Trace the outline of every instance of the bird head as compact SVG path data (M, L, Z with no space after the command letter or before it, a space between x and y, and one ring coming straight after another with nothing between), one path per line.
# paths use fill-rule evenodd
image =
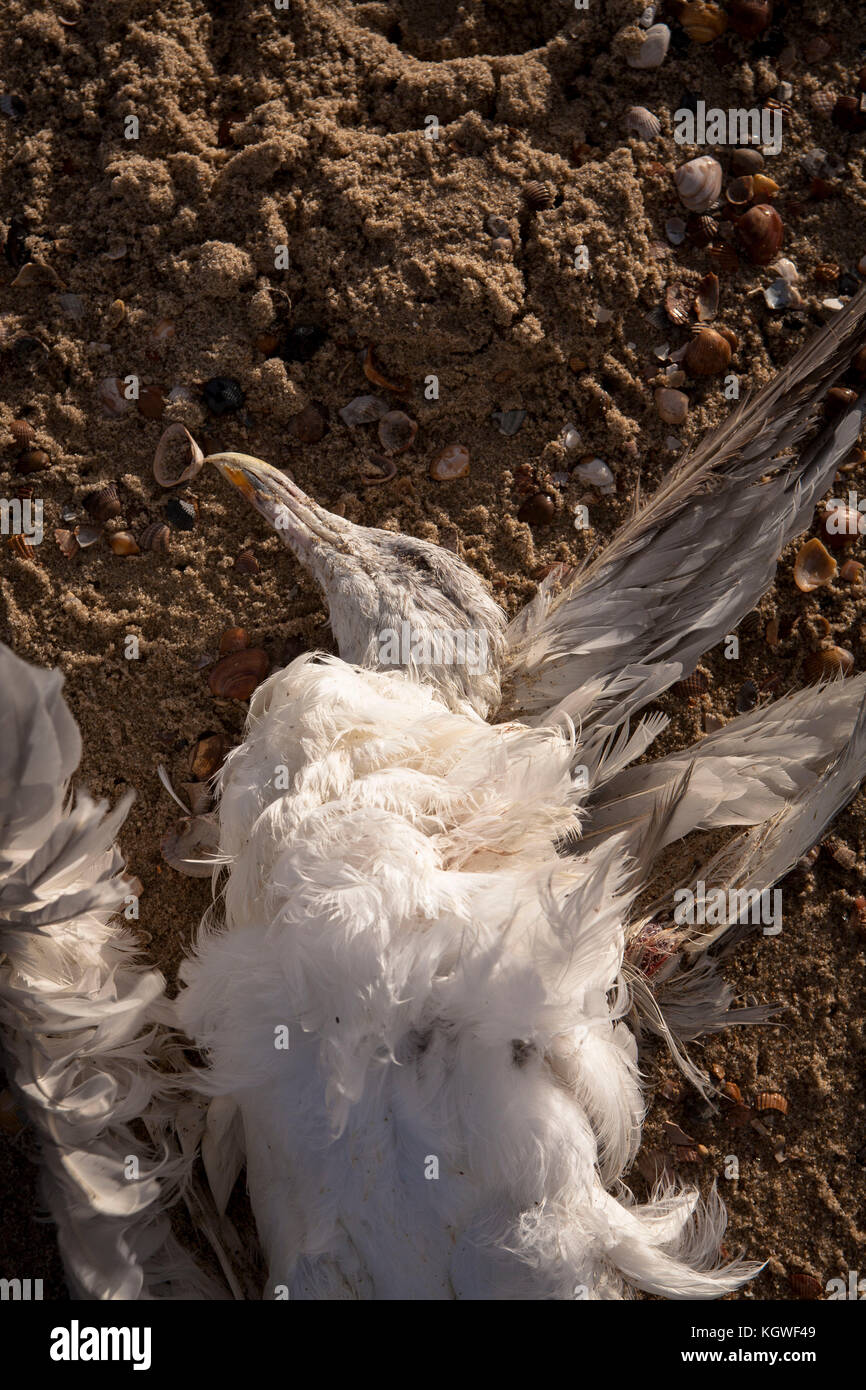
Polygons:
M452 709L469 705L484 717L498 706L500 697L499 671L504 647L505 616L476 575L454 555L431 543L388 531L360 526L323 509L281 471L254 457L237 453L218 453L207 459L265 518L323 589L340 655L345 661L371 668L403 668L416 680L433 685Z

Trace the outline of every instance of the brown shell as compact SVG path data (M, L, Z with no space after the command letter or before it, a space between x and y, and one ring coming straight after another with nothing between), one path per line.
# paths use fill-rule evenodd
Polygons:
M205 734L195 742L191 750L189 763L191 776L197 781L207 781L218 771L224 760L227 750L227 742L225 736L220 733Z
M682 358L682 365L686 371L695 376L712 376L724 371L730 361L732 353L731 345L725 334L715 329L701 328L693 337L688 344Z
M399 395L405 395L410 389L410 382L405 378L398 378L390 379L381 372L375 360L373 344L369 344L364 350L362 356L362 365L365 375L373 384Z
M546 525L550 524L555 514L555 505L553 499L549 494L542 492L536 492L525 500L520 507L517 513L518 520L531 526Z
M734 178L729 184L725 193L726 201L735 209L744 208L752 199L754 192L754 176L747 174Z
M700 323L707 322L715 317L719 307L720 288L718 276L714 273L710 272L702 278L697 287L694 303L695 312Z
M139 411L146 419L158 419L164 414L166 402L161 389L154 385L147 385L142 388L139 394L137 405Z
M23 559L35 559L35 551L22 534L12 534L7 539L7 544L14 554Z
M866 129L866 105L862 96L858 97L844 94L837 98L832 111L832 121L839 128L852 133L859 133Z
M75 535L71 530L63 528L58 528L54 530L54 538L57 545L63 555L69 558L75 554L79 548L77 539Z
M29 449L20 455L16 462L16 471L24 475L47 470L51 465L51 460L49 455L46 451L38 449Z
M753 197L760 200L774 198L780 191L780 186L771 178L761 173L757 173L752 178L752 191Z
M834 387L826 392L824 399L824 406L825 414L828 419L834 419L842 414L855 404L858 394L850 388Z
M735 1104L728 1113L728 1118L731 1124L738 1128L743 1128L750 1124L752 1119L752 1112L751 1108L745 1105Z
M747 147L735 148L731 153L730 167L732 174L736 176L757 174L764 166L764 157L758 149Z
M108 544L113 553L123 556L135 555L140 553L140 548L131 532L127 531L117 531L108 538Z
M395 459L376 453L371 456L370 462L373 471L368 470L361 473L360 480L364 486L377 486L388 482L397 476L398 468Z
M838 864L848 870L853 869L857 862L857 853L843 841L834 836L826 838L823 846Z
M854 668L855 661L851 652L846 649L833 646L808 655L804 661L802 671L804 680L810 684L850 675Z
M447 446L434 457L429 466L429 476L436 481L450 481L466 475L470 467L470 454L468 448L460 443Z
M239 573L246 574L254 574L258 572L260 567L257 559L252 550L246 549L239 553L235 560L235 568Z
M218 649L221 656L246 649L249 645L249 639L246 630L240 627L230 627L221 634Z
M755 1102L756 1108L760 1111L771 1110L782 1114L786 1114L788 1110L788 1101L781 1093L775 1092L761 1092L756 1095Z
M153 462L153 470L154 478L161 487L174 487L192 480L200 471L204 461L204 453L187 429L178 421L166 427L158 442ZM176 476L166 467L169 444L171 440L181 437L185 440L187 459L181 471Z
M678 17L683 28L691 41L697 44L707 44L720 36L727 29L728 20L726 14L717 4L709 3L705 0L689 0L681 10Z
M737 270L739 263L739 259L735 250L728 244L721 243L708 246L707 251L707 256L713 266L714 270L720 274L730 274Z
M842 565L840 571L840 578L847 583L855 585L862 585L864 581L864 573L866 573L866 568L862 563L848 558Z
M533 209L540 210L550 208L554 200L554 191L549 183L533 180L524 185L523 194L526 201Z
M730 1100L738 1104L742 1104L742 1094L738 1085L732 1081L725 1081L722 1087L722 1093Z
M782 245L784 234L783 223L777 211L770 204L761 203L754 206L738 220L738 230L751 262L756 265L767 265L776 257Z
M239 700L247 700L265 677L270 667L270 663L267 653L261 648L247 648L224 656L210 671L208 681L211 692L218 697Z
M719 233L719 224L716 218L707 213L701 214L692 214L687 223L687 232L691 241L695 246L702 247L708 246L715 241Z
M141 535L139 543L143 551L165 552L169 550L171 541L171 535L170 528L164 523L156 521L150 524Z
M690 319L692 300L691 292L686 286L679 284L669 284L665 291L665 310L668 317L672 322L680 326L685 325Z
M15 419L10 422L8 430L16 444L23 448L31 444L36 439L36 431L32 425L27 421L22 419Z
M379 421L378 434L381 445L386 454L399 454L408 449L414 441L418 428L417 422L402 411L388 411Z
M121 504L117 487L113 484L107 484L84 495L83 503L85 509L94 521L101 524L114 517L118 516L121 511Z
M848 506L826 507L821 512L821 526L823 541L828 549L835 551L845 550L854 545L859 539L861 522L866 530L866 517L856 509Z
M315 444L321 440L327 429L326 413L324 408L312 402L290 421L291 432L302 444Z
M772 18L772 0L729 0L727 9L729 26L738 36L751 39L758 37L769 28Z
M820 1282L816 1277L801 1270L796 1270L788 1272L788 1279L791 1290L798 1299L815 1300L820 1299L824 1291Z
M797 586L802 592L810 592L830 582L836 574L837 568L836 562L818 538L813 538L802 545L798 551L794 566L794 579Z
M705 673L697 670L688 677L675 683L671 688L673 695L691 697L703 694L709 689L709 680Z
M818 263L815 267L813 274L815 279L822 283L834 283L838 280L840 273L840 267L834 263Z

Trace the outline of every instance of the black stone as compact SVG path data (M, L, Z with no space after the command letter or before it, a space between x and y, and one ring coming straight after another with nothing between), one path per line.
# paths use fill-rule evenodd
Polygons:
M245 393L239 382L233 378L227 377L213 377L204 383L204 401L208 408L215 414L220 416L236 412L241 408L245 400Z
M324 344L327 339L327 331L318 325L306 324L296 324L284 335L280 348L280 355L285 361L307 363Z

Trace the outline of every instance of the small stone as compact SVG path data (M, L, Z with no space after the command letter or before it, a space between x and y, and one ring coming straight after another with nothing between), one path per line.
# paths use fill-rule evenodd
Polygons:
M299 324L292 327L285 335L281 345L280 354L284 361L306 363L319 351L327 339L327 331L318 325L306 324Z
M204 383L204 403L215 415L220 416L236 412L243 406L245 399L245 393L239 382L235 379L230 377L213 377Z
M604 494L612 493L615 489L615 478L608 465L601 459L597 457L589 458L578 464L574 471L580 481L597 489Z
M548 493L538 492L526 499L518 510L517 516L519 520L533 526L545 525L550 524L555 514L555 504L552 497Z
M494 411L491 417L501 433L507 436L513 436L519 431L526 417L526 410L515 410L511 411Z

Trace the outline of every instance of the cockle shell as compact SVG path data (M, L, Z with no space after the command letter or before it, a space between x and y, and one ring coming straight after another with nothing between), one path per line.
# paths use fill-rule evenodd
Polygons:
M658 118L647 108L640 106L634 106L628 108L625 114L625 126L627 131L635 135L640 139L648 142L658 137L661 130L661 124Z
M711 156L701 156L683 164L675 171L674 179L680 199L686 208L695 213L705 212L718 201L721 193L723 174L721 164Z
M709 43L722 34L727 27L727 16L718 5L701 0L691 0L683 8L679 16L680 22L688 37L697 44Z
M647 29L641 49L627 58L629 66L636 69L648 70L660 67L666 57L672 33L666 24L656 24Z
M804 592L810 592L830 582L836 573L837 567L836 562L818 539L813 538L800 547L795 560L794 577L797 587Z

